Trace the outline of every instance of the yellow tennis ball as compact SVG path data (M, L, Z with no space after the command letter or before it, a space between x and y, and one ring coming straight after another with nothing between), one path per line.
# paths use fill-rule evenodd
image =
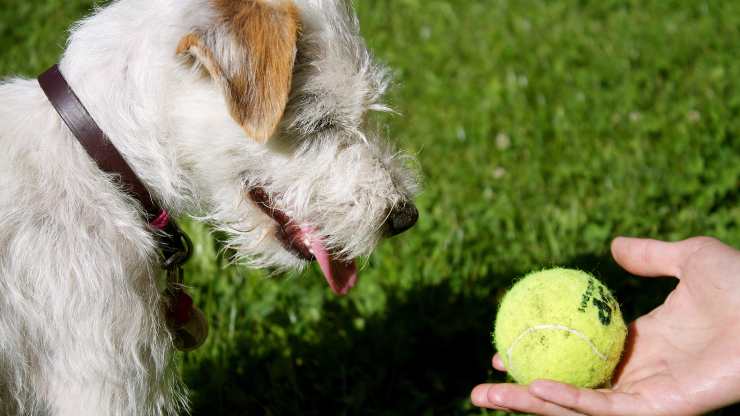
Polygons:
M585 387L598 387L609 382L622 353L627 331L618 303L605 285L588 273L572 269L557 268L531 273L517 282L503 298L496 317L494 333L494 343L509 373L517 383L526 384L537 379L548 379Z

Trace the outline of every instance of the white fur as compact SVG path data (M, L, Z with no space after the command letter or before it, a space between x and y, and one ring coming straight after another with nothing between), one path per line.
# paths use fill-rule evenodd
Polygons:
M74 27L60 66L70 84L100 126L163 206L177 215L194 215L227 232L240 257L253 265L298 269L306 263L281 247L274 235L275 223L244 196L251 185L265 186L275 197L275 204L298 222L315 226L332 250L348 258L369 254L382 235L381 229L390 209L414 196L417 177L406 168L408 158L397 153L391 145L366 128L367 110L386 110L379 101L388 83L388 71L374 63L359 35L356 19L342 0L296 0L303 26L290 102L278 134L265 146L250 140L230 116L223 96L211 80L174 53L179 40L192 30L213 26L215 13L207 0L117 0ZM154 244L137 210L137 204L117 189L110 177L100 172L57 116L35 80L9 79L0 85L0 309L0 414L57 415L156 415L177 413L187 408L185 390L174 372L172 340L163 322Z

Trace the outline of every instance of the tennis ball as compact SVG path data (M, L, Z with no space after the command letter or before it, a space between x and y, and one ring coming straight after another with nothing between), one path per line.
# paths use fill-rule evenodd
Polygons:
M527 384L537 379L549 379L588 388L600 386L609 382L622 353L627 331L618 303L605 285L589 274L578 270L556 268L531 273L517 282L503 298L496 317L494 333L494 344L501 357L510 376L518 383Z

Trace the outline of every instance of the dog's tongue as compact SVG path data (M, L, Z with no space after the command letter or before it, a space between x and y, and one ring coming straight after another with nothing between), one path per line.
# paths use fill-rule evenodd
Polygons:
M357 282L358 277L356 264L354 260L348 261L344 261L333 258L326 248L323 242L318 238L314 238L311 244L312 251L330 287L335 294L340 295L345 295L354 287Z

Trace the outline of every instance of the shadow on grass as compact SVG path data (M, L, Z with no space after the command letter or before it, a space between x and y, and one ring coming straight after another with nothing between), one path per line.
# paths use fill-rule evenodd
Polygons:
M332 302L325 305L324 316L331 317L320 324L321 339L315 343L300 339L291 340L291 354L287 357L279 351L256 355L247 338L236 344L241 346L231 351L223 361L203 363L196 372L186 375L188 383L196 392L193 414L199 415L231 414L314 415L371 414L460 414L470 390L475 384L489 379L491 354L490 327L496 303L485 297L472 298L453 294L446 284L434 287L423 287L388 299L388 308L382 317L367 320L359 329L354 320L360 315L349 303Z
M503 375L491 370L490 359L493 352L490 335L498 297L518 273L503 276L490 276L480 281L476 289L455 291L447 284L418 287L410 291L389 296L385 314L358 326L355 320L359 315L350 302L332 302L325 305L325 318L318 331L321 338L313 342L297 338L290 340L291 353L252 346L248 336L236 342L237 347L215 360L205 361L184 376L194 392L193 415L452 415L485 414L468 403L468 395L473 386L483 381L503 381ZM666 279L636 279L620 269L610 258L587 254L574 259L566 265L593 272L615 290L629 321L660 304L676 283ZM733 408L715 414L735 414L739 409Z

